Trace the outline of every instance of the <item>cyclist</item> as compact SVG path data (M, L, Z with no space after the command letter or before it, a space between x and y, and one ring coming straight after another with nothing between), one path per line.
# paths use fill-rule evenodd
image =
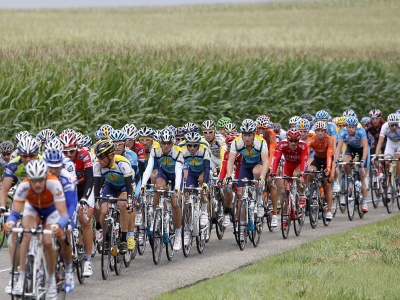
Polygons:
M43 157L48 167L48 172L52 175L56 176L60 181L65 195L67 211L71 226L71 229L75 228L77 215L76 211L78 200L75 178L64 168L63 163L64 158L61 149L49 148L43 152ZM67 293L71 293L74 289L74 281L72 265L72 245L65 243L65 239L59 239L60 244L63 250L62 250L65 266L65 286L64 288ZM68 229L66 233L67 238L71 235Z
M143 145L136 141L138 134L137 130L134 124L126 124L121 130L126 133L126 137L125 146L129 149L136 153L138 161L138 170L135 171L136 176L140 177L141 178L145 169L145 154L146 150Z
M63 154L74 163L77 181L78 198L80 203L84 203L89 208L86 213L86 218L83 213L83 207L79 208L78 213L79 221L82 228L82 235L85 253L84 258L84 269L83 276L88 277L92 276L92 270L91 257L93 242L92 217L94 208L93 185L94 181L93 174L93 165L90 153L86 150L82 148L78 150L75 131L69 129L62 132L59 137L60 140L63 145Z
M125 254L128 248L127 243L127 236L129 221L128 213L132 210L133 184L133 180L134 172L128 159L115 153L115 146L111 140L101 140L95 148L95 152L97 160L94 164L93 170L94 168L95 187L94 191L95 197L100 197L100 190L103 186L102 196L105 197L109 195L120 198L127 199L127 202L119 201L118 203L120 210L121 239L119 247L119 251L121 254ZM104 223L108 210L108 204L107 200L100 200L100 207L101 211L100 220L101 226L104 230ZM134 215L134 211L131 213Z
M151 151L147 167L143 175L142 187L141 189L143 194L145 190L145 184L150 177L156 161L157 161L159 165L157 169L157 177L155 183L155 189L166 189L168 181L171 181L171 186L173 186L175 192L172 196L171 200L174 218L175 228L175 239L173 247L174 250L181 250L181 223L182 219L181 204L181 187L184 161L181 148L173 144L173 136L169 130L162 130L160 136L161 144L155 144ZM152 206L157 207L159 203L159 195L155 192Z
M36 141L37 140L42 151L43 151L44 144L50 141L56 137L56 133L54 130L50 129L45 129L41 131L40 131L36 137Z
M333 195L331 182L333 181L335 167L333 162L332 164L332 160L334 153L335 147L335 143L334 138L327 134L327 126L326 122L322 121L317 121L314 125L316 135L310 138L307 142L309 149L309 151L314 150L314 157L308 170L319 170L324 167L324 174L326 178L324 179L325 189L325 193L327 201L328 206L326 218L328 220L333 219L332 206ZM313 178L312 174L309 175L311 181Z
M277 143L278 143L286 138L286 131L282 129L282 127L280 123L273 123L273 127L272 127L276 135L276 137Z
M223 117L219 119L217 123L217 127L219 134L223 135L225 137L226 135L225 126L230 123L231 123L231 119L228 117Z
M185 128L183 127L178 127L176 128L175 129L175 144L178 145L185 140L185 137L184 136L186 132L185 133Z
M24 228L33 228L38 226L37 220L40 219L45 223L44 229L52 229L53 234L57 234L60 229L64 229L68 223L68 214L65 202L65 196L60 182L56 176L47 173L47 164L42 160L32 160L27 164L25 169L27 176L18 187L14 197L13 205L13 209L6 223L6 230L10 230L14 227L21 215L22 208L24 209L22 223ZM52 239L49 235L43 235L43 244L47 269L46 280L46 299L57 299L57 291L55 273L55 252L53 248ZM20 246L19 279L12 292L15 295L22 295L24 286L25 271L26 263L26 256L29 248L30 238L30 234L24 234Z
M292 128L296 128L296 126L297 122L301 119L300 118L299 116L294 116L290 118L289 121L289 129Z
M376 149L379 139L382 127L386 122L386 121L382 119L382 114L380 110L378 109L374 109L369 112L370 122L367 123L364 127L367 133L368 134L372 135L373 139L373 140L370 151L371 155L376 153ZM384 138L384 139L380 148L382 152L384 152L386 146L387 138Z
M201 137L198 133L194 132L190 132L185 134L186 144L181 148L184 161L188 167L188 175L186 181L186 187L197 187L201 185L204 191L201 192L201 200L202 204L201 209L202 212L200 218L200 226L206 226L208 222L208 214L207 210L208 204L207 193L206 195L203 193L208 191L208 186L210 171L210 153L208 148L204 145L200 143ZM188 198L188 192L184 195Z
M211 170L213 170L218 166L220 165L221 151L222 153L226 149L224 137L220 134L216 133L216 125L214 121L212 120L206 120L201 125L205 140L209 143L209 148L211 152Z
M400 115L395 113L391 113L387 118L387 122L383 124L381 130L375 154L379 155L383 146L385 139L387 139L386 146L384 152L384 156L387 158L393 158L398 159L400 156L400 128L399 130ZM397 175L400 179L400 162L398 161L396 162L397 170ZM388 161L386 164L386 168L388 168L390 164ZM392 196L391 195L391 191L388 191L388 195Z
M143 126L145 127L141 127L138 131L139 142L142 144L145 149L145 160L144 164L147 169L147 167L150 155L150 153L153 147L160 147L160 143L154 140L154 131L151 127ZM157 169L158 163L156 162L154 166L154 170L152 172L150 177L151 183L155 184L157 173ZM145 184L147 184L147 182L141 181ZM142 180L143 178L144 174L143 176L142 174Z
M330 117L328 112L324 110L319 110L315 115L315 122L322 121L327 123L327 131L326 133L330 136L334 138L335 144L336 144L337 139L338 135L337 133L337 129L334 123L333 122L329 122L329 119ZM315 123L313 127L312 125L311 131L315 131Z
M267 174L269 166L268 148L266 142L263 138L256 134L257 123L250 119L245 119L240 127L241 135L231 142L231 147L227 166L227 170L225 178L225 182L228 183L232 178L233 172L233 168L236 158L240 153L242 156L242 161L238 177L238 179L248 178L249 179L260 179L259 183L257 183L257 187L264 189L265 183L265 177ZM257 216L261 218L264 216L264 209L263 205L264 203L263 194L260 192L257 198ZM238 199L242 199L244 183L239 181L237 191Z
M236 134L238 133L238 129L236 124L234 123L229 123L224 126L225 133L225 137L232 134Z
M5 211L7 195L12 186L16 182L20 182L26 178L25 166L32 160L35 160L38 157L39 147L37 140L33 138L29 135L30 136L24 137L22 135L17 147L18 152L20 155L10 161L5 169L4 178L1 183L0 198L0 214ZM13 263L14 247L14 243L9 244L9 252L11 261L11 265ZM11 294L11 277L9 282L5 289L6 293ZM12 240L15 240L15 235L13 235Z
M14 150L14 146L12 142L10 141L5 141L1 143L0 144L0 155L1 153L0 160L0 166L4 169L5 169L11 158L11 155Z
M114 130L109 137L113 142L115 146L115 154L123 156L129 160L134 173L134 180L136 187L134 199L138 199L139 195L141 180L140 176L138 173L138 158L136 153L126 148L126 141L127 137L125 132L121 130ZM128 250L131 251L134 249L135 245L134 233L135 225L137 226L141 225L142 221L142 215L141 211L135 210L136 221L132 213L129 216L129 223L128 227L127 240Z
M361 168L360 173L362 181L362 210L364 213L368 213L367 196L368 190L368 186L365 182L368 177L369 155L369 149L367 137L366 132L364 128L357 127L358 121L357 117L352 116L348 116L345 121L346 127L341 130L339 136L336 150L335 155L335 161L339 159L339 156L342 150L343 144L346 143L347 147L344 154L343 161L348 162L354 159L357 153L361 159ZM345 166L345 170L348 175L350 171L350 166ZM341 203L343 200L341 198Z
M308 151L308 147L307 143L300 141L301 132L295 128L290 128L286 133L286 140L279 142L275 154L273 161L272 169L270 179L271 181L276 176L280 160L283 154L285 159L283 167L283 176L287 176L300 175L300 181L301 185L299 186L300 198L299 205L304 208L306 204L306 199L304 193L305 178L304 173L307 168ZM283 227L287 226L289 224L282 224Z

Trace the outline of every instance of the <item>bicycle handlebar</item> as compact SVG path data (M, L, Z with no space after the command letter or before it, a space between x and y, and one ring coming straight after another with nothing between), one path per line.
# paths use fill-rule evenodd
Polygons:
M41 229L33 228L29 229L18 227L20 228L12 228L12 232L20 233L24 232L23 233L42 234L53 234L52 230L46 229Z

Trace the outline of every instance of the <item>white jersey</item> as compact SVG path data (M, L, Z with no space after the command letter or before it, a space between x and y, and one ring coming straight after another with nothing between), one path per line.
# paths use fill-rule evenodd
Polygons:
M380 133L380 136L385 137L387 137L387 139L395 143L400 142L400 129L398 125L397 129L394 132L390 130L388 121L382 125Z
M209 143L209 148L211 152L211 168L212 170L220 165L221 153L222 152L223 154L226 149L225 139L223 135L219 134L215 134L215 137L213 141Z
M73 162L73 161L66 157L64 157L62 165L63 165L63 169L64 169L69 172L71 176L74 180L74 182L76 182L76 178L75 165Z

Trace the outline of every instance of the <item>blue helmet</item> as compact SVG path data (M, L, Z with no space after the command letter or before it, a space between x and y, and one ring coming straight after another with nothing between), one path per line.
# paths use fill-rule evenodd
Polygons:
M43 158L46 162L49 167L58 167L62 166L63 160L63 154L61 150L52 148L48 148L50 149L46 149L43 153Z
M371 117L363 117L360 121L361 124L368 123L369 123L371 119L369 118Z
M125 141L127 139L127 135L124 131L120 130L115 130L111 131L111 132L109 136L109 140L110 139L115 142L118 141Z
M358 124L358 120L357 118L353 116L350 116L346 118L345 123L346 125L357 126Z
M351 116L356 117L356 115L354 111L350 109L346 110L345 110L342 115L343 116L347 117Z
M318 111L315 115L315 119L319 120L322 119L328 120L329 118L329 114L328 112L324 110L322 110Z
M297 121L296 126L297 129L300 130L304 131L305 130L309 130L310 128L310 122L306 119L301 119Z

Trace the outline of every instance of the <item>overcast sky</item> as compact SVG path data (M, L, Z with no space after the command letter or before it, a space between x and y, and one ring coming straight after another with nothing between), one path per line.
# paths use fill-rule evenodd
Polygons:
M271 2L275 0L0 0L0 8L15 9L49 8L62 8L85 7L126 7L149 6L163 6L178 5L199 4L222 3L240 3L263 2Z

